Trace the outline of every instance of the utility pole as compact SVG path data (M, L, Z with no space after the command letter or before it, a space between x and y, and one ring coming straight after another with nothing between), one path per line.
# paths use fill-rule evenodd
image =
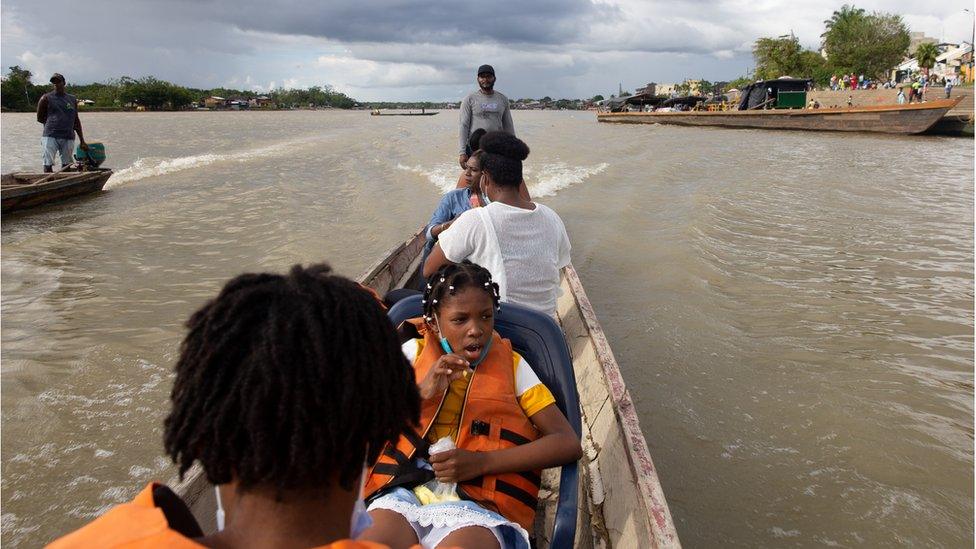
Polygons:
M970 81L974 80L974 63L976 55L976 44L973 43L976 42L976 12L968 8L964 8L963 11L970 13L973 17L973 27L970 44L971 49L970 56Z

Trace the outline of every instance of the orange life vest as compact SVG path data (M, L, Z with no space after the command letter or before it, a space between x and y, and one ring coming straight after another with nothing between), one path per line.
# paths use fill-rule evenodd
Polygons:
M493 341L487 356L474 370L470 380L460 414L456 447L470 451L494 451L532 442L540 437L538 431L521 408L516 393L514 353L510 341L493 332ZM396 445L387 445L377 462L371 467L364 491L367 498L383 489L396 486L412 487L433 477L429 471L417 470L415 457L428 457L426 437L440 410L447 392L439 397L423 402L420 423L416 431L401 436ZM462 498L474 501L486 508L497 512L532 532L542 471L528 471L483 476L458 483L458 493ZM414 364L415 378L419 383L444 352L436 335L427 329L421 318L407 321L424 337L425 343Z
M136 549L155 549L161 547L179 549L200 549L205 547L181 533L171 528L162 510L155 503L153 493L158 484L150 483L132 502L117 506L84 527L52 542L47 549L90 548L107 548L122 547ZM386 545L369 542L349 540L340 540L321 547L321 549L389 549Z

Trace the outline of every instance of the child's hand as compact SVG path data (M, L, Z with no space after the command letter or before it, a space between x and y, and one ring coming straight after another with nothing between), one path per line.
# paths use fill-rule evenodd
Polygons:
M476 478L484 473L485 452L474 452L461 449L452 449L432 455L429 460L434 470L436 479L442 482L460 482Z
M463 376L470 371L468 361L461 357L453 353L444 355L429 369L424 379L419 383L418 388L422 399L427 400L443 393L447 388L451 382Z

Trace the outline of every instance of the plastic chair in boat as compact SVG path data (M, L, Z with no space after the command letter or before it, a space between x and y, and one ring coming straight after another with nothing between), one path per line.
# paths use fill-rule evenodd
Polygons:
M502 337L510 340L515 350L524 357L544 384L548 387L554 396L557 404L577 434L581 437L581 422L579 398L570 353L561 330L553 319L543 314L516 304L503 303L495 318L495 329ZM559 493L554 528L551 539L551 547L572 547L574 543L578 504L578 462L561 466ZM421 295L415 295L400 300L389 309L388 315L395 326L408 319L422 317Z

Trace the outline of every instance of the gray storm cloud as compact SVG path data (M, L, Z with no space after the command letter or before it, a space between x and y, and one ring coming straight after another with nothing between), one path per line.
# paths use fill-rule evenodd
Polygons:
M500 71L500 83L513 96L581 96L612 91L618 82L630 88L651 80L672 81L690 78L729 79L743 74L751 65L750 44L758 37L795 32L807 47L816 47L824 20L841 5L781 0L645 0L501 0L473 3L385 0L285 0L280 2L192 0L90 0L82 6L66 0L5 0L1 6L3 67L19 64L42 74L57 70L80 82L122 76L152 75L186 85L206 87L243 83L258 90L285 83L301 86L329 83L363 99L453 99L473 85L472 67L491 61ZM972 5L963 0L935 3L918 0L870 1L858 7L903 13L909 24L935 35L941 27L949 39L968 35L970 22L961 10Z

